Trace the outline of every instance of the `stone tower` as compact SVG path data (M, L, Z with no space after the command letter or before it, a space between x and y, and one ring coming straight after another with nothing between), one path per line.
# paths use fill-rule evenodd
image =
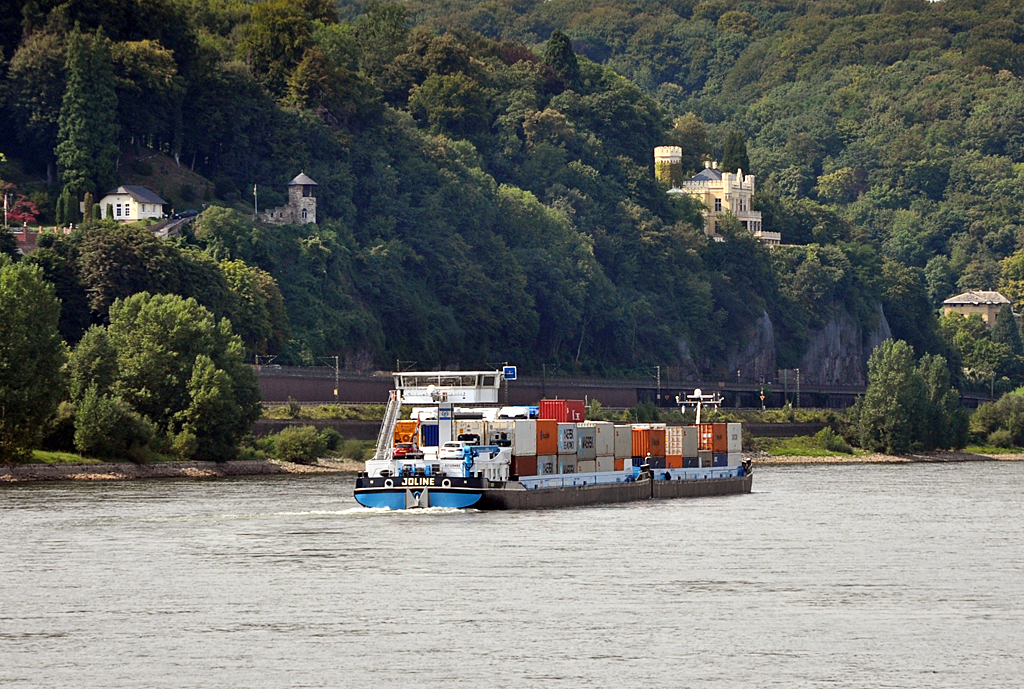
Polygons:
M287 205L268 210L260 214L260 218L264 221L273 224L299 224L316 223L316 203L315 188L318 184L303 172L288 183L288 195L289 199Z
M678 188L682 182L682 148L678 146L659 146L654 149L655 176L661 182L667 184L672 188Z

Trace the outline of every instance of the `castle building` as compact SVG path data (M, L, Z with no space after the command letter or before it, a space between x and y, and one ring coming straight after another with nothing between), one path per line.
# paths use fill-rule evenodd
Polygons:
M668 194L686 194L700 201L704 205L705 233L716 241L723 241L723 237L717 232L719 224L725 215L732 215L759 240L770 245L780 245L781 233L762 230L762 212L753 210L753 198L755 191L755 175L745 175L741 169L734 173L719 171L717 162L705 161L705 169L688 180L682 180L682 148L675 146L664 146L655 148L655 172L658 179L670 186Z
M967 317L978 314L990 330L996 323L1000 310L1004 304L1011 304L1010 300L997 291L971 290L947 299L943 302L943 316L953 312ZM1015 320L1020 318L1019 314L1014 313Z
M315 188L318 184L303 172L287 184L289 201L286 205L268 210L260 214L260 219L270 224L297 224L316 223L316 203Z

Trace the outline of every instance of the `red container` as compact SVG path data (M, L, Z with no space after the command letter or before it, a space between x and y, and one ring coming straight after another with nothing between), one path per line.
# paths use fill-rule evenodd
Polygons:
M554 420L563 423L584 421L584 402L580 400L544 399L539 402L538 419Z
M555 455L558 451L558 421L547 419L538 419L536 423L537 427L537 455Z
M683 468L683 460L682 455L667 455L666 460L666 468Z
M713 431L713 440L711 450L716 454L728 452L728 424L724 423L712 423Z
M624 471L624 465L625 459L614 459L614 471Z
M713 449L714 439L714 424L704 423L698 425L698 451L710 451Z
M513 456L512 461L511 473L518 476L533 476L537 475L537 455L530 455L528 456Z

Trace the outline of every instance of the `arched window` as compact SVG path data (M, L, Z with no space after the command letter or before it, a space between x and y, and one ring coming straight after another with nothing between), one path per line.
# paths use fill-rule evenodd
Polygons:
M301 214L302 219L307 219L307 209L302 209Z

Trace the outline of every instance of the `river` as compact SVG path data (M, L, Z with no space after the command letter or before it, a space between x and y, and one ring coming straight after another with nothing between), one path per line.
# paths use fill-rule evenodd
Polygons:
M750 495L520 513L366 511L353 503L351 476L330 475L0 486L0 685L7 687L574 687L852 687L1020 687L1024 676L1024 506L1020 494L1024 462L947 464L761 467Z

